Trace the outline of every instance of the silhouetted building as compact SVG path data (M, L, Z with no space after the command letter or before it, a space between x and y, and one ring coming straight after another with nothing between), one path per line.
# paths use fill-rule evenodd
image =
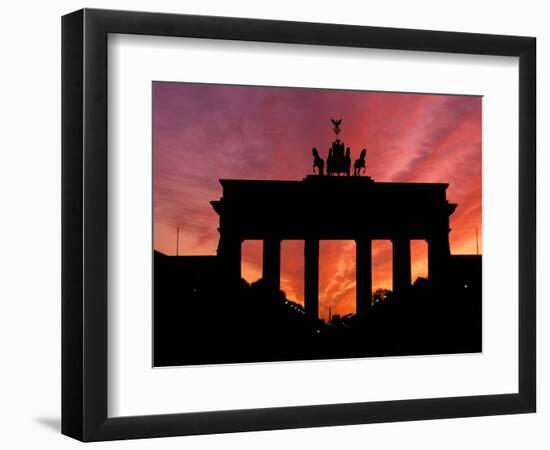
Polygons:
M263 240L263 280L269 289L277 292L280 288L280 245L282 240L299 239L305 241L304 249L304 294L306 315L315 321L318 317L319 240L354 240L356 244L356 312L363 315L372 301L372 239L392 240L393 247L393 290L397 295L411 287L411 260L410 241L420 239L428 242L428 266L429 278L432 283L445 282L450 258L449 233L449 217L458 205L447 202L446 195L447 183L376 183L369 177L329 177L309 176L301 181L220 180L224 194L221 199L211 202L220 219L219 226L220 238L217 252L221 269L227 283L235 283L240 280L241 244L246 239Z

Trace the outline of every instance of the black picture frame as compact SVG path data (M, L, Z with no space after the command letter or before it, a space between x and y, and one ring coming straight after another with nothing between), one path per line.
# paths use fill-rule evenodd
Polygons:
M84 9L62 17L62 433L83 441L93 441L354 424L536 412L536 290L535 286L536 244L536 38L527 37L402 29L235 18ZM109 33L352 47L508 56L519 57L519 291L519 393L324 405L318 405L109 418L107 414L108 387L107 374L107 205L107 38Z

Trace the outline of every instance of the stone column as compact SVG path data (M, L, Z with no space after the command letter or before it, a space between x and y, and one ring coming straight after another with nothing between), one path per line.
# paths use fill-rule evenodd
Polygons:
M306 316L313 320L318 320L318 304L319 282L319 239L306 239L304 246L304 303Z
M241 248L242 240L237 236L224 235L220 237L218 253L222 267L222 277L231 284L240 282L241 276Z
M428 276L431 281L438 281L444 276L450 256L450 249L448 236L448 232L447 232L427 239L428 245Z
M363 315L365 313L372 302L372 243L371 239L366 238L356 239L356 315Z
M393 291L397 293L402 292L411 286L411 263L410 240L405 238L392 239L393 257L393 265L392 269L393 273Z
M280 246L281 240L269 238L263 240L263 256L262 277L267 287L272 291L278 293L280 290L280 257L281 251Z

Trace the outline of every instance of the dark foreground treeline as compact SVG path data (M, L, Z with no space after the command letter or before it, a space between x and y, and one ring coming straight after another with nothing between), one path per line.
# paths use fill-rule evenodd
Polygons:
M154 366L161 366L323 359L384 356L440 354L481 352L481 272L474 282L451 277L439 286L431 285L427 280L418 279L408 292L373 305L364 317L349 315L331 324L307 321L301 306L286 299L282 292L275 296L267 292L260 281L250 286L244 282L229 289L221 280L203 278L195 273L188 273L168 257L155 257L154 298Z

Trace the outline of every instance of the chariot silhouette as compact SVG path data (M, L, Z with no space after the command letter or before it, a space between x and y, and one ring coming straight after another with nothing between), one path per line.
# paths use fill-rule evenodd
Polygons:
M339 135L341 131L340 125L343 119L330 119L334 126L333 131L337 137L328 150L328 154L326 162L326 176L339 176L341 175L350 176L351 172L351 148L345 146L344 142L339 139ZM354 176L360 176L361 172L365 175L366 169L366 158L367 150L363 148L358 159L354 162ZM318 175L323 176L324 172L325 161L321 158L317 149L313 147L312 154L314 159L313 164L313 172L317 171Z

